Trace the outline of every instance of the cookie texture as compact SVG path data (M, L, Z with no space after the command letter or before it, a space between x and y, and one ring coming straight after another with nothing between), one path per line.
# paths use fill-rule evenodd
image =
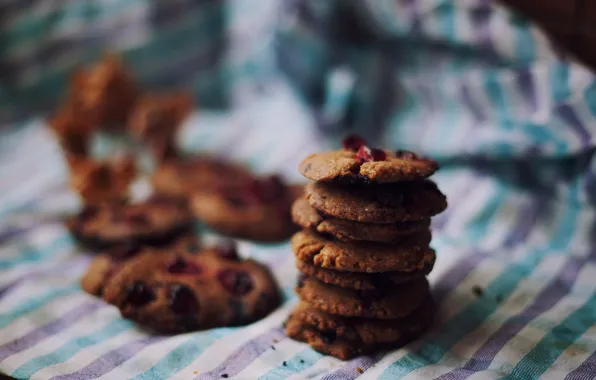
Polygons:
M432 255L428 255L428 258L423 269L406 272L389 272L369 274L367 273L349 272L326 269L317 266L303 261L296 261L296 267L302 274L313 277L322 282L332 285L349 288L369 290L378 290L391 285L404 283L413 279L423 277L432 271L435 259L434 250Z
M262 242L280 241L288 239L297 229L290 216L290 208L297 194L301 194L301 187L297 189L286 185L276 176L256 178L243 184L223 187L216 189L205 189L194 193L191 199L191 207L196 217L218 232L228 236Z
M126 261L121 268L104 286L103 296L104 300L118 307L123 317L130 319L147 328L158 332L173 333L205 329L223 326L243 325L264 317L280 304L280 293L274 278L265 266L252 260L242 260L234 250L211 248L193 254L180 249L174 250L167 254L144 253Z
M300 173L307 178L315 181L328 182L359 183L388 183L417 180L429 177L438 169L438 164L434 161L406 151L391 152L383 150L383 159L366 161L358 155L358 151L340 150L312 154L304 159L299 166Z
M184 156L170 159L164 162L157 168L152 177L152 183L156 191L160 193L178 197L185 197L197 191L203 191L206 189L216 189L222 186L226 186L243 183L252 180L253 177L249 170L238 164L226 161L221 159L199 156Z
M97 251L105 250L114 257L125 257L130 256L131 252L142 246L163 246L169 244L179 237L190 232L193 225L193 219L191 214L183 201L156 196L143 202L135 203L112 203L86 207L83 211L67 220L66 225L75 239L86 248Z
M429 246L431 235L429 231L411 235L404 239L400 245L390 245L381 243L363 242L354 242L350 243L329 239L312 232L304 230L295 234L291 240L292 246L297 260L311 264L321 268L343 271L366 273L387 272L397 271L402 272L411 272L425 270L429 264L434 262L435 256L434 252Z
M301 227L312 230L324 235L330 235L337 239L347 241L361 241L384 242L386 243L397 242L406 235L430 229L430 218L413 221L389 224L380 224L362 223L344 219L340 219L329 216L313 208L305 198L299 198L292 206L292 218L294 222Z
M381 290L357 290L338 287L323 283L311 277L299 280L296 290L301 300L308 303L313 307L326 313L346 317L359 317L383 319L391 319L405 317L418 307L428 295L429 288L428 281L424 278L416 279L402 284L385 287Z
M438 189L435 183L429 180L380 185L353 186L347 187L319 182L308 184L306 188L306 196L310 205L323 213L337 218L366 223L381 224L418 220L427 218L436 215L445 210L447 206L446 198Z
M290 316L286 325L286 332L290 337L307 343L316 350L324 354L331 355L343 360L348 360L354 357L374 352L383 349L396 349L419 337L432 323L435 311L435 307L431 297L427 297L417 309L407 316L399 319L375 320L360 318L342 318L325 313L305 302L300 303Z

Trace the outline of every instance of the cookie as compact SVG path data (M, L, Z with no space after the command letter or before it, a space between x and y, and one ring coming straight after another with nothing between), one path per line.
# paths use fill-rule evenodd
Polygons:
M363 223L331 217L313 208L305 198L300 198L293 204L291 212L294 223L304 228L312 230L324 235L330 235L337 239L347 241L364 241L385 242L387 243L399 241L403 236L430 229L430 217L416 221L412 221L389 224L379 224Z
M348 360L354 357L379 351L385 349L396 349L417 338L431 326L436 310L430 295L422 303L419 307L410 314L402 318L386 320L379 320L360 318L344 318L331 315L320 311L307 303L301 302L291 314L286 325L286 332L289 337L308 343L312 348L324 354L331 355L343 360Z
M225 186L218 189L206 189L195 192L191 198L191 206L195 216L200 220L219 233L237 238L266 242L280 241L288 239L297 229L290 218L290 207L296 196L296 190L286 185L276 176L257 178L239 185Z
M229 184L244 183L252 179L252 175L249 170L238 164L225 161L225 160L200 156L186 156L167 160L157 168L152 177L152 184L156 191L160 193L178 197L184 197L189 195L198 190L203 190L208 188L215 189L219 187L223 184Z
M176 135L183 122L188 116L192 110L192 98L190 94L186 92L177 93L146 95L139 99L136 103L129 118L128 129L135 138L146 144L157 162L161 162L177 155L177 150L175 144Z
M251 260L241 260L234 250L212 248L203 250L196 254L191 254L182 250L173 250L168 254L157 255L150 253L142 254L126 261L121 269L108 282L104 288L103 297L105 301L118 307L123 317L130 319L154 331L165 333L176 333L225 326L243 325L264 317L280 304L280 295L278 287L269 270L263 265Z
M306 178L316 181L351 183L390 183L423 179L432 175L439 167L435 161L408 151L402 151L391 152L368 147L363 139L356 136L350 136L344 140L344 150L316 153L309 156L300 163L299 170Z
M130 251L143 246L163 246L172 242L177 238L192 230L193 219L185 203L178 200L155 196L143 202L135 203L113 203L96 206L88 206L84 210L67 221L67 226L76 240L86 248L97 251L105 250L114 257L125 257L131 255Z
M428 246L432 236L429 231L410 235L403 239L399 245L390 245L382 243L364 242L354 242L350 243L329 239L310 231L303 230L295 234L290 241L297 260L322 268L340 271L367 273L386 272L410 272L423 271L434 262L435 256L434 251Z
M402 284L389 286L379 290L355 290L326 284L310 277L299 280L296 290L300 299L312 305L313 307L329 314L347 317L358 317L384 319L400 318L406 316L418 307L429 294L429 285L426 278L419 278Z
M342 287L358 289L371 290L381 289L387 286L404 283L413 279L423 277L431 271L434 265L435 255L433 250L432 255L428 255L428 259L423 269L406 272L389 272L369 274L367 273L349 272L326 269L321 268L315 265L302 261L296 261L296 267L302 274L313 277L325 283Z
M67 100L77 111L78 115L83 118L90 118L102 128L111 131L118 131L123 130L129 114L138 96L138 91L130 73L126 69L118 57L113 54L107 54L102 60L91 67L79 70L73 75Z
M72 160L85 158L89 156L90 150L90 144L93 131L95 127L92 121L87 118L81 117L71 105L63 105L53 116L48 122L48 125L56 137L61 148L65 155Z
M306 196L311 206L327 215L338 218L367 223L387 224L425 219L440 213L447 207L446 197L439 191L435 183L429 180L380 185L369 185L345 187L321 182L307 184L306 189Z

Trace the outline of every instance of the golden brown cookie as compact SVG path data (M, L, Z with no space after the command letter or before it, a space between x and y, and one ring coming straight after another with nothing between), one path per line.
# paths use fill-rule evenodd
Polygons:
M95 251L105 251L113 257L126 257L131 255L131 250L134 251L143 246L163 246L171 243L180 237L187 234L192 230L193 218L185 202L170 198L155 196L143 202L135 203L106 203L95 206L87 206L84 210L67 221L67 225L73 236L82 246Z
M104 288L103 296L105 300L119 308L122 316L158 332L175 333L225 326L242 325L252 322L265 316L280 304L280 293L274 278L265 266L252 260L243 260L234 252L212 248L193 254L174 249L170 254L158 254L148 253L139 255L125 262L121 269L110 279Z
M364 273L391 272L395 271L406 272L424 271L434 260L435 256L434 251L428 246L432 235L427 231L408 236L398 245L391 245L382 243L364 242L345 242L329 239L309 231L300 231L293 236L291 240L293 249L297 260L323 268L332 270Z
M305 198L300 198L292 205L292 218L295 223L300 226L317 232L324 235L330 235L337 239L345 241L366 241L383 242L388 243L397 241L406 235L430 229L430 218L413 221L390 224L382 224L362 223L328 216L312 207Z
M211 189L197 190L191 197L191 207L196 217L221 234L238 238L266 242L287 240L297 229L290 218L290 207L296 196L296 190L286 185L276 175L262 178L255 178L241 185L223 186L218 189Z
M251 172L246 168L239 164L226 161L222 159L199 156L186 156L182 157L177 157L166 161L158 167L152 177L152 183L157 192L178 197L186 197L198 190L212 189L216 189L224 185L231 185L245 183L253 178Z
M338 218L367 223L386 224L425 219L438 214L447 208L446 198L438 189L435 183L429 180L419 181L380 185L369 185L345 187L321 182L308 184L305 189L307 198L311 206L327 215Z
M91 139L95 126L90 118L82 117L71 105L67 104L59 109L48 122L49 127L54 133L65 155L72 160L80 159L88 157L90 148Z
M415 278L425 277L431 271L434 265L435 256L433 251L432 255L424 256L428 259L423 269L406 272L398 272L368 273L350 272L326 269L317 266L306 262L297 260L296 265L297 269L304 275L311 276L325 283L342 287L367 290L380 289L395 284L400 284L411 280Z
M396 349L419 337L432 323L435 313L435 307L431 297L428 297L419 307L410 314L402 318L384 320L357 318L345 318L331 315L323 312L307 303L301 302L291 314L286 325L286 332L289 337L308 343L312 348L324 354L331 355L343 360L348 360L356 356L362 355L385 349Z
M426 278L421 278L397 285L388 286L380 290L358 290L339 287L323 283L311 277L299 279L296 290L301 300L326 313L346 317L357 317L387 319L401 318L409 314L418 307L429 294L429 285Z
M128 129L134 137L148 145L150 150L158 162L177 156L177 150L175 144L176 135L182 123L188 116L192 110L192 98L189 92L179 92L177 93L172 93L149 95L141 97L136 103L129 118Z
M305 177L316 181L358 183L389 183L424 179L430 176L438 169L438 165L435 161L421 157L409 151L402 151L390 152L369 147L364 140L356 136L350 136L344 140L344 150L316 153L309 156L300 163L299 170Z

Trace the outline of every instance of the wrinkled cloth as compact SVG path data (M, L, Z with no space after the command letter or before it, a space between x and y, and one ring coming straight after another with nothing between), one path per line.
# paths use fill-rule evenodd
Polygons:
M473 379L593 379L596 373L596 166L594 157L596 129L596 78L592 72L552 46L547 37L526 19L488 0L364 0L360 2L292 0L198 0L94 0L78 1L0 0L0 235L0 371L19 379L162 378L312 379ZM78 199L67 187L65 162L41 115L61 98L68 73L79 64L97 58L103 49L120 50L141 83L150 88L190 87L201 106L185 124L178 141L185 150L207 152L243 161L260 173L279 172L290 180L300 180L296 165L309 153L338 147L342 136L355 131L382 146L417 150L440 161L442 169L434 178L449 199L449 209L433 221L433 246L437 251L437 264L430 278L438 309L435 325L423 338L399 350L342 362L285 337L281 324L297 301L293 290L296 274L290 244L258 245L242 241L241 253L269 263L286 294L283 306L268 317L247 327L223 328L168 337L151 335L121 317L116 309L82 292L78 283L91 258L74 245L60 219L78 208ZM107 154L121 148L118 141L103 139L97 151Z

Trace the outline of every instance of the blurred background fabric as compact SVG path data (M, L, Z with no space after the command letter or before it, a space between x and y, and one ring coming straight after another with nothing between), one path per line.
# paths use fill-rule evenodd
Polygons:
M343 378L420 379L508 378L591 379L596 375L596 165L594 158L596 129L596 78L593 73L596 8L593 1L507 1L507 6L487 0L284 0L85 0L0 0L0 363L0 370L18 378L221 378L222 373L242 379ZM78 281L89 259L77 251L55 214L75 210L78 199L66 187L66 169L59 151L43 124L43 116L62 99L69 73L80 64L92 62L106 50L118 50L146 89L191 88L199 107L179 136L183 149L218 154L244 161L259 172L277 172L298 181L297 163L309 153L337 147L342 137L355 131L386 147L412 149L437 158L443 167L436 180L449 199L450 208L433 223L437 265L430 278L439 308L436 326L419 342L388 354L342 362L321 355L283 335L280 325L296 300L292 290L296 274L289 244L266 246L243 243L240 250L270 264L286 293L285 305L270 317L245 328L225 328L167 338L147 335L119 317L116 310L80 292Z

